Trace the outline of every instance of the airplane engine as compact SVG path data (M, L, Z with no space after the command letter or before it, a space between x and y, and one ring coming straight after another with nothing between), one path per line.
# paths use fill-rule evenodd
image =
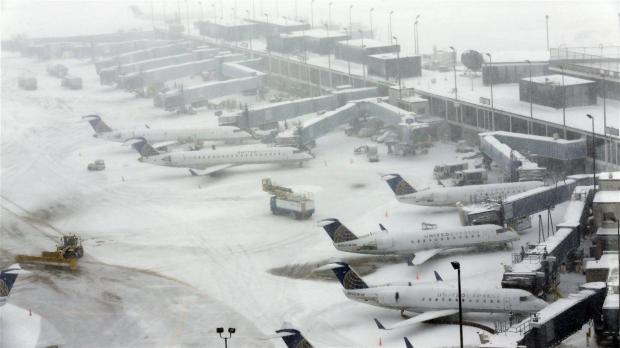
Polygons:
M401 294L397 291L386 291L378 294L378 303L383 306L390 307L400 307Z

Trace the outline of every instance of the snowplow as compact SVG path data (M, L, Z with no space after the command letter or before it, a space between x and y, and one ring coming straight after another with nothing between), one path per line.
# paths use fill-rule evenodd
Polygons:
M82 257L84 253L81 239L76 235L66 235L61 237L60 244L56 246L56 251L43 251L40 256L18 255L15 258L17 262L27 264L36 264L66 267L72 270L77 270L77 260Z

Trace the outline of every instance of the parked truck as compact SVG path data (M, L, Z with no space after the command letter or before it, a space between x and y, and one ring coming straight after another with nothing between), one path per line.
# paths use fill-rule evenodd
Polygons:
M75 90L80 89L82 89L82 78L73 76L67 76L63 77L61 82L61 86L66 88Z
M447 164L434 166L433 175L435 179L445 179L453 176L456 171L460 171L468 169L468 163L458 163L454 164Z
M68 68L65 66L61 64L50 64L52 65L48 65L46 69L49 75L61 78L65 77L68 73Z
M272 183L271 179L266 178L262 180L262 185L263 191L273 194L270 198L270 209L273 215L282 215L294 217L296 220L306 219L312 216L315 211L314 202L309 193L295 193L292 189Z
M37 79L33 77L20 77L18 80L18 85L21 89L28 90L36 90L37 88Z
M473 185L477 185L486 183L487 177L487 171L484 169L468 169L464 170L460 170L455 172L453 178L454 184L457 186Z

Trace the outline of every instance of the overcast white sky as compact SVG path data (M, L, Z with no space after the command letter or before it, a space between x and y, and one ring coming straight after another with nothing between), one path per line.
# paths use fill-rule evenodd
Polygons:
M428 52L435 45L441 49L451 45L462 51L469 48L489 52L531 51L536 52L546 51L545 15L549 13L550 39L552 48L559 45L578 46L620 45L620 0L595 0L575 1L553 0L529 0L515 1L505 0L483 1L461 0L363 0L349 1L335 0L332 6L332 22L347 25L349 20L349 5L354 4L351 14L353 22L369 24L369 8L374 8L373 25L379 39L388 40L388 26L389 12L393 10L393 35L398 36L405 51L411 51L413 46L413 19L420 13L420 38L422 52ZM85 34L115 31L121 28L150 27L150 21L140 21L133 18L129 5L136 4L146 13L150 15L152 7L158 17L165 11L168 16L176 13L178 4L185 18L188 5L192 17L200 17L200 2L206 17L212 15L214 9L224 8L224 17L232 16L232 9L236 3L238 16L245 16L247 10L258 15L268 13L272 16L299 16L310 20L310 0L201 0L175 1L57 0L40 1L24 0L2 0L2 37L6 39L18 33L26 33L29 37ZM328 21L329 0L315 0L313 7L315 25Z

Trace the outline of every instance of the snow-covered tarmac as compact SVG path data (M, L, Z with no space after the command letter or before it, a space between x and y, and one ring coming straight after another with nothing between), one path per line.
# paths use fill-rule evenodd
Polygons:
M74 60L64 61L72 72L84 78L84 91L62 90L57 79L46 75L44 63L5 54L2 58L2 196L19 205L19 209L3 200L2 254L35 253L52 248L57 233L45 225L50 224L61 231L79 233L84 240L86 256L75 274L40 269L16 282L11 302L40 314L56 327L69 346L194 346L206 342L218 345L215 326L236 326L239 332L232 339L239 346L283 346L281 341L265 341L259 338L272 333L284 321L291 321L315 344L321 346L376 346L380 338L385 346L402 346L402 336L408 336L417 347L440 347L457 345L458 327L424 324L388 332L377 331L371 318L378 317L389 323L399 320L399 313L358 304L345 298L337 281L294 279L270 274L272 268L301 264L317 265L326 260L352 256L336 251L316 220L335 216L360 233L376 230L379 221L389 228L419 227L422 221L446 226L460 224L455 209L409 206L398 203L377 173L399 172L419 187L435 186L431 171L435 164L458 160L452 144L437 144L428 154L407 158L390 157L383 153L380 163L370 163L352 154L354 147L367 143L367 139L346 137L340 129L317 141L316 158L301 168L264 165L233 168L216 177L191 177L186 170L154 166L137 162L137 154L127 147L93 138L89 125L79 119L82 114L99 113L114 127L217 124L212 112L204 110L193 116L170 114L154 108L150 99L138 99L122 91L100 86L92 64ZM457 277L448 261L456 259L462 262L464 283L499 287L503 263L510 264L511 250L459 250L435 257L419 267L393 261L364 277L370 283L410 280L416 282L433 281L432 271L437 269L448 282ZM261 191L260 179L264 177L314 194L318 211L311 220L297 221L269 213L268 195ZM18 90L16 79L26 72L39 78L38 91ZM102 172L86 172L86 163L99 158L105 159L108 168ZM465 328L465 341L471 345L479 343L475 328ZM491 324L504 316L475 315L471 318ZM516 246L537 239L536 231L530 230ZM555 222L563 215L563 205L554 209ZM73 303L67 310L60 307L63 300ZM88 342L75 333L85 332Z

